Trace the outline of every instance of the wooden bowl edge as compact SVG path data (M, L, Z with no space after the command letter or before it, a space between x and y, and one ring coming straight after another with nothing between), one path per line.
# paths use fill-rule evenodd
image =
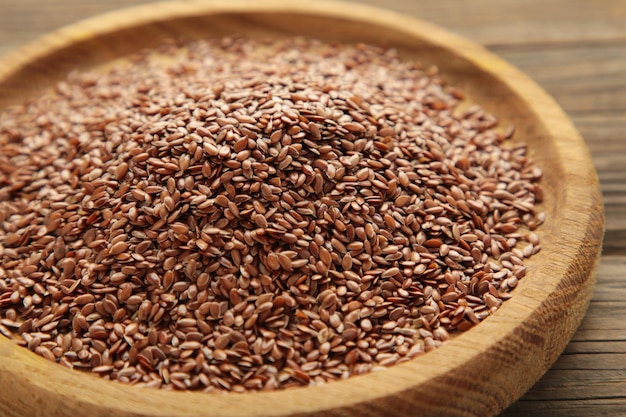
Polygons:
M475 65L483 65L488 61L488 67L484 67L485 71L493 74L495 66L500 73L515 74L526 82L516 85L509 85L513 91L517 92L521 97L526 98L530 88L531 95L544 102L553 114L549 117L557 119L565 119L567 126L564 135L562 130L551 132L557 137L563 136L561 151L568 154L576 153L573 157L583 160L588 159L588 154L581 139L565 115L555 102L544 92L524 75L505 62L473 43L457 37L430 24L389 12L365 6L342 4L349 9L358 11L353 17L366 21L372 21L381 24L388 24L392 21L399 25L414 25L419 21L419 28L427 29L432 37L428 37L428 42L440 43L442 47L447 47L446 42L453 40L463 46L461 56ZM65 47L76 41L85 35L85 28L93 26L103 31L109 30L113 27L94 25L103 18L102 16L89 19L55 33L62 34L56 44L53 40L56 35L49 35L16 52L3 59L3 64L7 60L13 60L13 64L0 71L0 80L7 76L11 71L18 71L24 63L37 59L45 54L47 48L51 45L55 48ZM207 7L201 11L205 13L212 11L249 11L252 7L250 3L238 1L229 2L201 2L165 3L157 9L154 5L142 6L130 9L139 12L143 10L149 11L149 18L145 17L146 21L153 19L161 19L165 17L162 13L167 10L169 6L176 4L181 9L175 8L181 14L198 12L197 5L203 5ZM588 243L587 251L580 255L586 258L584 265L580 265L582 279L575 281L580 283L582 291L578 292L578 296L572 296L575 304L582 302L587 303L591 294L590 290L593 284L593 272L601 242L601 235L594 234ZM293 415L314 410L321 411L330 407L336 407L335 403L313 400L308 400L298 405L288 405L276 415ZM543 373L561 351L582 317L582 313L567 322L561 330L568 334L565 340L556 347L550 350L549 360L542 364L540 372ZM592 180L587 184L591 193L593 202L585 206L583 201L583 207L589 207L592 211L597 210L600 199L597 184L597 177L591 166L591 173L588 169L583 171L584 175L577 170L571 174L587 181L591 175ZM317 13L336 17L337 11L323 10L324 4L336 6L343 3L327 2L319 3L315 5L299 2L290 4L290 10L297 12L309 12L312 8ZM339 407L347 410L363 401L370 402L370 397L363 398L357 397L347 398L339 402ZM315 390L330 394L339 389L341 384L347 385L343 382L330 384L323 387L309 388L304 388L299 392L304 395L304 390ZM130 13L126 10L106 14L110 18L119 17L121 22L130 26L136 24L137 20L131 21L132 19L125 20ZM292 394L286 391L267 395L269 401L264 404L274 404L281 405L280 402ZM255 5L253 10L262 9L267 11L266 6L273 10L283 10L284 3L280 1L270 1L262 5ZM405 391L392 387L379 390L377 397L381 398L386 395L399 395ZM56 372L58 365L49 364L39 357L33 357L33 366L42 367L51 366ZM603 224L602 213L594 219L588 219L587 225L596 224L588 229L597 230L597 226ZM581 192L573 190L570 194L563 198L579 201ZM537 309L542 308L552 308L551 306L545 307L545 299L541 300L535 300ZM438 378L449 379L455 377L442 371L433 380ZM445 347L436 352L429 353L429 357L440 356L444 355ZM516 333L523 332L517 327L510 329L509 337L513 338ZM0 339L0 352L5 353L7 348L5 341ZM250 415L263 415L268 410L259 410L255 408ZM551 297L563 282L557 282L554 287L554 291L550 292L546 299ZM476 333L468 332L457 339L469 339ZM84 400L85 404L102 405L90 398ZM534 375L524 386L527 388L539 377ZM368 376L351 379L349 385L360 379L364 381ZM416 36L425 34L414 28L406 31L414 31ZM16 354L26 353L30 356L35 356L21 348ZM490 322L486 321L475 329L477 331ZM498 407L506 406L505 402L513 400L507 399L500 403ZM182 399L184 394L174 393L177 399ZM258 397L266 394L251 394L250 398ZM13 57L19 55L23 57L21 61ZM383 373L393 373L395 367ZM161 393L149 396L156 399ZM372 381L379 379L372 373ZM570 219L575 222L579 222L581 218ZM512 396L514 397L521 394L521 390ZM476 351L474 355L480 355L482 351ZM363 390L371 384L364 384ZM572 140L576 144L580 146L572 146ZM537 116L542 120L545 116ZM586 235L582 230L579 234ZM49 53L54 53L54 48L51 52L47 49ZM455 48L454 53L460 53ZM406 376L406 371L400 373ZM222 415L237 415L226 413ZM211 9L214 5L218 9ZM394 379L393 374L388 377ZM166 397L170 393L163 393ZM471 345L467 347L476 349ZM517 297L508 302L513 302ZM589 164L581 164L585 167ZM383 382L388 378L382 378ZM138 411L137 415L143 415ZM372 14L373 9L377 12ZM583 156L579 153L583 151ZM489 345L493 348L494 344ZM315 398L312 394L311 398Z

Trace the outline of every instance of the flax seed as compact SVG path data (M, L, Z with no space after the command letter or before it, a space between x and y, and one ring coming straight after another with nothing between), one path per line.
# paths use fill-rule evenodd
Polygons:
M0 166L15 167L12 174L0 174L0 194L10 196L0 202L2 276L0 280L0 332L49 360L123 383L162 388L243 391L281 388L340 379L400 363L434 349L497 311L528 271L523 261L539 252L541 231L534 231L546 218L534 205L541 200L540 170L531 163L523 146L505 143L514 130L496 133L494 117L475 106L464 112L453 111L463 96L441 82L437 74L398 58L394 51L368 46L330 45L311 40L259 41L231 39L190 43L183 54L172 42L164 51L181 59L177 64L155 64L145 53L121 70L99 73L73 73L53 91L0 114ZM350 62L352 76L346 77L345 62ZM39 132L44 117L46 134Z

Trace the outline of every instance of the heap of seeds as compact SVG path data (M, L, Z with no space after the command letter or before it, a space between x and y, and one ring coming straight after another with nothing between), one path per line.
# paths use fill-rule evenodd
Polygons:
M502 145L511 134L497 131L495 118L474 105L465 111L454 110L463 95L444 84L436 71L400 60L393 51L367 46L345 46L298 39L276 42L225 39L165 48L178 58L166 61L145 53L102 73L73 73L50 93L4 112L0 117L0 332L45 358L68 367L90 371L111 380L142 386L182 389L252 391L321 383L364 373L408 360L443 344L453 332L468 330L496 310L526 272L523 260L540 250L534 230L543 218L533 210L542 196L537 183L542 173L530 160L523 144Z

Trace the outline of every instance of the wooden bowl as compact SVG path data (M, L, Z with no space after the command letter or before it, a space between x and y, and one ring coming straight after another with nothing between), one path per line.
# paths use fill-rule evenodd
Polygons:
M596 174L583 141L559 106L534 82L507 63L474 44L427 23L397 14L360 5L314 1L275 0L259 2L231 0L220 2L192 2L155 4L112 13L67 27L25 47L0 61L0 108L33 95L60 79L69 70L96 66L139 49L157 44L163 38L181 35L193 38L234 34L274 36L301 35L323 39L391 45L401 51L402 56L439 66L444 78L465 90L469 99L495 114L505 125L511 123L517 127L516 139L526 142L536 162L544 172L545 210L548 218L539 230L543 250L529 261L529 271L510 299L492 316L439 349L384 371L318 386L263 393L217 395L129 387L55 365L0 336L0 414L8 417L27 416L164 416L400 416L493 416L520 397L551 366L568 342L585 313L591 295L603 232L603 211Z

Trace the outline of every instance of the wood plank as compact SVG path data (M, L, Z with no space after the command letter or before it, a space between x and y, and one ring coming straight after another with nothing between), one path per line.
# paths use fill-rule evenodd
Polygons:
M624 375L626 378L626 369L621 369L626 361L626 353L612 353L596 352L596 354L574 353L563 354L560 359L555 364L551 370L588 370L609 371Z
M553 0L547 2L543 0L474 0L470 2L461 2L457 0L419 1L391 0L352 0L359 3L381 6L431 21L480 43L488 45L567 42L626 38L626 6L622 0L583 1ZM19 45L31 40L40 35L83 18L123 7L147 3L151 0L96 0L92 1L78 0L0 0L0 55Z
M573 114L572 118L586 142L594 156L599 155L608 155L623 151L624 145L624 133L626 130L626 113L622 114L619 112L605 112L595 111L592 113L581 113ZM598 167L603 171L605 167Z
M588 370L568 369L563 370L559 369L554 369L551 373L549 381L542 379L524 396L525 400L565 400L623 398L626 401L626 371L622 369L611 370L599 369Z
M56 29L87 17L128 6L147 3L151 0L98 0L94 1L74 0L0 0L0 55L7 53L12 49Z
M586 1L582 0L504 0L500 1L486 0L459 1L454 0L421 1L387 0L384 4L389 8L430 20L481 43L488 45L569 42L626 38L626 4L621 0ZM371 4L381 4L381 0L360 0L359 2Z
M592 301L598 305L597 308L600 309L605 306L601 302L610 302L626 304L626 287L624 284L624 270L626 270L626 257L622 253L621 255L609 256L607 255L602 257L597 274L597 283ZM606 310L610 312L611 309Z
M626 132L626 111L623 115L614 113L592 112L594 113L574 114L572 118L586 142L592 154L593 161L599 176L605 208L606 220L606 231L603 254L608 255L626 254L626 164L624 164L624 132ZM626 100L622 97L618 100Z
M571 115L594 113L613 114L619 119L626 118L626 39L616 41L574 43L545 45L495 46L490 49L518 67L545 88L563 107Z
M626 409L626 398L620 397L615 398L604 398L579 400L577 399L556 401L554 400L522 400L517 402L504 412L500 417L526 417L530 416L535 417L588 417L592 416L615 417L623 417Z
M622 341L609 341L605 340L599 341L572 341L568 346L564 352L565 355L580 353L592 354L599 353L626 353L626 339ZM624 367L623 362L617 366L620 367Z

